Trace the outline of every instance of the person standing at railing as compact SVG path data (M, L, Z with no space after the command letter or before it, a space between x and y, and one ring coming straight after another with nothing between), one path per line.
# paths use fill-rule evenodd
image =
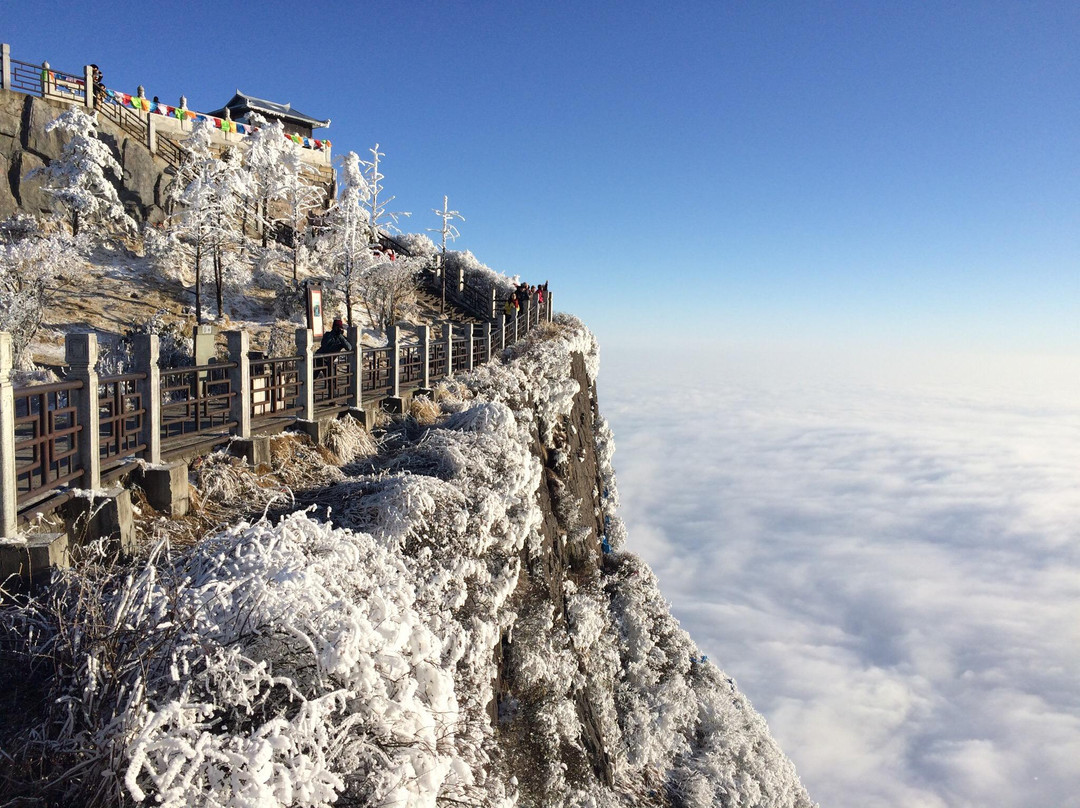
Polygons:
M103 80L103 71L95 64L90 65L92 73L92 84L94 107L97 108L101 106L104 101L106 89Z
M332 329L323 335L320 346L316 353L321 354L339 353L343 351L351 351L353 347L345 335L344 330L344 322L339 318L333 321Z

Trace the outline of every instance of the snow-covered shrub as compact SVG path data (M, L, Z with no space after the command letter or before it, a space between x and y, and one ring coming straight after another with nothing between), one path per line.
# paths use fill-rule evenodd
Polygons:
M357 458L377 453L377 446L370 434L359 421L348 415L331 421L327 426L324 442L327 449L334 455L337 462L342 465L353 462Z
M394 236L395 241L401 244L411 255L421 257L429 258L434 256L438 251L436 244L427 235L420 233L402 233Z
M454 278L459 270L463 270L466 284L482 290L495 287L497 299L505 299L513 293L519 280L518 276L508 277L497 272L479 261L471 251L458 251L448 250L446 254L445 263L449 278Z

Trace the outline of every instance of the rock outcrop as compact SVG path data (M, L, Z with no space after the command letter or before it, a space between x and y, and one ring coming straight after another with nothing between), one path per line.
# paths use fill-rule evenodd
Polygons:
M60 102L0 89L0 220L18 212L41 214L49 212L52 200L42 187L42 180L30 175L34 170L47 165L61 154L63 141L59 133L44 131L47 125L69 106ZM138 222L158 223L164 218L163 193L171 178L171 169L165 161L151 154L145 143L116 126L104 116L98 115L99 138L107 144L122 168L122 176L113 178L127 213Z

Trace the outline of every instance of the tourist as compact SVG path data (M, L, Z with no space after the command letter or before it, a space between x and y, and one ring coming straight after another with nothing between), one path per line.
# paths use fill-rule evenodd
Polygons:
M330 331L324 334L319 348L317 352L319 354L339 353L343 351L351 351L353 347L344 334L344 325L342 320L339 318L334 320Z

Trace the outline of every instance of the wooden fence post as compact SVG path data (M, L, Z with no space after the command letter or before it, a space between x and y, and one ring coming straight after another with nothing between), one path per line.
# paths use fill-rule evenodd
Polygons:
M11 334L5 332L0 332L0 538L12 538L17 536L18 517L17 496L17 477L15 451L15 412L13 388L10 376L13 365ZM4 45L6 55L7 45Z
M298 364L299 383L298 418L303 420L310 421L314 420L314 364L313 333L311 329L301 328L295 331L297 355L299 355Z
M492 319L495 317L497 309L496 292L495 284L492 284L490 291L490 313L487 319Z
M66 360L70 368L70 378L83 381L82 389L75 395L77 419L79 427L77 442L80 462L83 469L82 487L95 492L101 487L100 462L100 406L98 398L98 375L96 368L98 357L98 346L96 333L70 334L66 340Z
M84 67L84 104L88 110L94 110L94 97L95 89L93 79L93 69L88 65Z
M519 339L519 329L520 311L516 309L513 316L513 341L516 343Z
M160 384L159 351L160 337L155 334L136 334L133 340L135 370L146 377L136 383L144 412L140 442L145 445L144 458L147 463L154 465L161 464L161 407L162 403Z
M472 370L475 366L474 343L474 324L470 322L465 325L466 351L466 366L468 370Z
M400 329L398 325L393 325L388 327L387 334L387 346L390 350L389 370L391 387L390 388L390 396L395 399L400 399L400 353L401 349L400 338Z
M550 323L553 319L553 306L552 299L550 291L545 291L545 300L547 308L547 319Z
M0 85L5 89L11 89L11 70L10 45L4 42L0 47Z
M236 421L235 436L242 438L250 438L252 433L252 390L249 354L250 348L250 334L243 330L226 331L228 357L229 363L235 363L236 367L230 369L228 373L231 391L233 396L230 402L230 420Z
M360 329L355 326L349 326L347 334L348 339L353 348L349 353L347 359L351 376L349 395L350 406L360 410L362 402L362 379L363 371L361 337Z
M420 345L420 349L422 356L421 387L426 390L430 390L431 385L430 364L431 328L427 325L420 325L418 330Z
M448 320L444 323L443 332L443 337L446 347L445 351L446 357L446 378L453 378L453 322Z
M491 341L492 324L490 320L483 324L482 329L484 343L485 347L484 354L486 362L490 362L492 353L492 339Z
M506 347L506 339L507 317L505 313L499 315L500 322L499 329L499 349L501 350Z

